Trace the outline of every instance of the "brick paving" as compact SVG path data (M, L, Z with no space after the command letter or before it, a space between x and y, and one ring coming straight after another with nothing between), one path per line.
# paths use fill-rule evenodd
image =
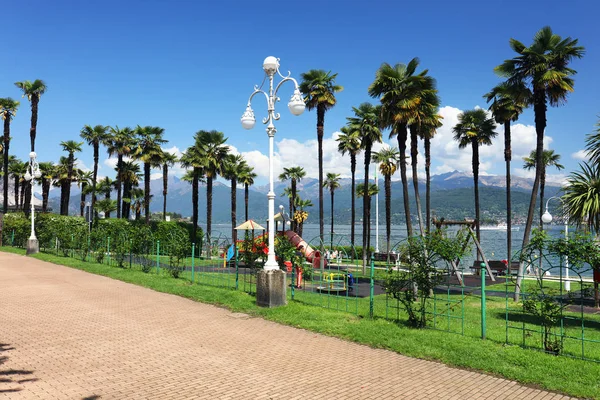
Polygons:
M247 316L103 277L17 255L0 252L0 399L326 399L564 399L568 397L523 386L510 381L469 371L451 368L439 363L415 359Z

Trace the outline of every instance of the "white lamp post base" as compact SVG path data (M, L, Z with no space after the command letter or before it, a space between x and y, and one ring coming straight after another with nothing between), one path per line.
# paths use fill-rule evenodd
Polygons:
M286 272L279 269L275 270L258 270L257 279L257 290L256 297L258 306L272 308L288 304L287 303L286 290Z
M38 239L30 239L32 238L28 239L27 244L26 255L35 254L39 252L39 243Z

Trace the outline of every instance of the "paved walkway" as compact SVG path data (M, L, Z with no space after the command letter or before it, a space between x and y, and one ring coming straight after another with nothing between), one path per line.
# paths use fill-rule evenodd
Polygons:
M102 277L20 256L0 252L0 399L298 399L558 399L566 397L525 387L509 381L367 347L258 319Z

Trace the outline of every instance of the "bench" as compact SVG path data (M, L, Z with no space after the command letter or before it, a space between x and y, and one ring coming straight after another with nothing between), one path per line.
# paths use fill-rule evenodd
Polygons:
M388 253L382 252L375 252L374 254L373 252L373 257L374 261L387 261L388 257ZM391 252L389 255L390 262L397 262L399 258L399 253Z
M499 260L488 260L488 264L491 271L497 275L506 273L507 267L503 261ZM511 275L517 275L519 267L519 262L514 262L514 260L511 264ZM472 265L471 269L477 270L481 269L481 264L484 262L480 260L475 260Z

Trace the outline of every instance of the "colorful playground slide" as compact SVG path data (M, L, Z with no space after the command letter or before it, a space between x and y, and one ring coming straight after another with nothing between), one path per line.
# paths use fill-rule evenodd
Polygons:
M320 251L314 249L303 239L296 233L288 229L285 234L292 244L302 253L306 260L312 264L314 268L320 268L321 256ZM324 260L325 264L328 260Z

